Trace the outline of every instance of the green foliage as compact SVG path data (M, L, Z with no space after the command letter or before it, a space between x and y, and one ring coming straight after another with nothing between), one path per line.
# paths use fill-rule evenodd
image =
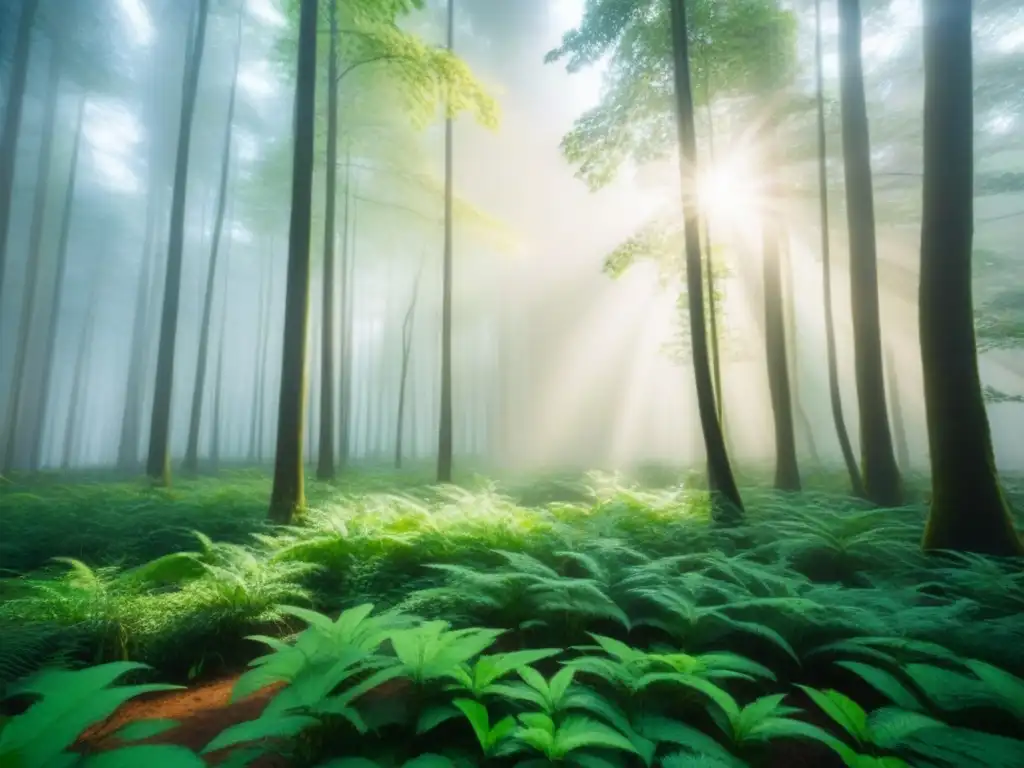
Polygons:
M608 57L609 67L601 102L578 119L573 128L562 140L562 153L592 190L611 182L626 162L644 163L670 156L676 140L673 73L668 3L657 0L588 0L580 26L565 35L561 45L546 56L549 62L565 59L570 73ZM721 96L756 93L789 81L795 68L796 23L793 15L770 0L701 0L687 4L695 101L699 105Z
M79 758L68 750L88 727L108 718L120 705L137 696L148 693L171 690L178 687L158 684L113 685L116 680L131 672L144 669L145 665L128 662L116 662L73 672L50 669L39 672L12 689L10 694L29 695L36 699L24 713L0 722L0 764L14 768L42 768L46 766L70 766L80 764ZM169 768L201 766L203 762L187 750L169 746L159 747L129 747L121 751L118 758L95 757L85 760L83 764L92 768L99 766L131 765L133 759L156 760L155 765ZM140 737L138 731L126 735Z

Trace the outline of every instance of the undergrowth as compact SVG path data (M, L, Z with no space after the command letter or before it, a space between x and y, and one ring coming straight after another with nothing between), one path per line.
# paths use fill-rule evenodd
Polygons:
M402 493L320 487L301 522L275 531L258 524L263 511L262 481L251 476L223 491L201 481L168 495L125 485L104 498L101 486L5 490L4 568L21 540L33 569L2 582L0 676L5 685L45 667L133 661L153 665L163 680L181 681L240 665L260 652L252 634L275 649L239 681L291 680L265 720L240 732L245 743L268 726L303 761L338 753L332 739L346 727L360 733L364 759L397 766L426 753L430 739L448 728L460 744L472 733L480 753L437 760L540 760L587 765L667 765L763 765L768 742L810 739L839 764L863 766L969 766L963 754L997 751L1021 760L987 765L1023 765L1019 679L1024 673L1024 571L1020 563L965 556L925 557L919 551L923 509L870 509L829 492L788 495L746 489L749 515L743 526L726 530L710 525L706 494L694 488L644 490L595 474L582 483L554 479L532 493L548 501L525 507L494 485L478 481L476 490L411 485ZM342 614L379 641L371 647L320 637L338 611L372 601L385 611L371 616L368 607ZM385 680L402 682L401 713L379 714L363 694ZM322 663L343 677L321 676L315 696L294 682L322 651ZM67 513L81 538L41 529ZM92 507L76 507L74 499L108 499L108 512L85 520ZM415 667L432 653L447 658L445 672ZM443 653L449 642L469 650L453 662ZM336 701L347 680L358 693ZM423 737L393 739L401 726ZM295 644L281 641L311 621ZM164 529L143 528L162 514ZM396 742L408 748L400 754L387 751Z

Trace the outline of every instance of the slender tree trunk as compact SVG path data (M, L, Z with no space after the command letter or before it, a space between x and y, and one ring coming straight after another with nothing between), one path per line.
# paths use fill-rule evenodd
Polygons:
M794 415L797 422L804 435L811 460L816 467L821 467L820 455L817 448L814 429L800 394L799 356L798 337L799 333L796 309L796 298L794 284L794 270L788 233L782 237L782 272L785 283L783 294L787 341L787 362Z
M319 440L317 478L327 481L335 476L334 451L334 399L335 395L334 376L334 329L335 321L334 298L336 289L334 271L338 124L338 40L337 3L329 2L328 9L330 32L328 67L328 108L326 186L326 201L324 231L324 252L322 284L321 361Z
M819 194L824 302L825 333L830 402L837 437L850 479L852 494L866 499L866 493L847 429L843 412L838 367L831 281L831 265L826 136L825 123L821 0L816 0L816 37L815 50Z
M0 135L0 308L2 303L11 207L13 196L14 174L23 103L25 95L33 26L40 0L23 0L20 12L2 131Z
M261 399L261 389L263 377L263 367L262 356L265 343L264 323L267 312L266 290L269 283L267 275L267 264L262 264L260 270L259 296L257 310L256 335L256 343L253 356L254 364L252 398L252 409L253 415L249 423L249 442L247 454L247 460L251 465L257 461L258 428L263 415Z
M901 405L899 382L894 357L890 348L886 348L886 368L887 372L890 408L892 413L893 431L898 461L901 472L905 474L910 471L911 467L910 453L906 428Z
M453 214L453 121L449 113L446 120L445 133L445 207L442 300L440 419L438 437L437 482L448 483L452 482L453 446L452 390L452 326ZM454 51L454 0L448 0L447 45L449 52Z
M765 215L763 223L763 262L765 346L769 387L773 413L776 460L774 485L776 489L787 491L799 491L801 486L797 459L792 399L789 377L787 347L781 279L780 248L781 237L778 226L771 215ZM770 166L769 174L778 172Z
M233 124L235 109L242 40L242 24L244 16L244 5L238 16L233 75L229 97L218 190L214 229L212 236L201 322L197 361L190 412L189 429L183 466L185 472L194 473L198 470L198 450L208 362L210 328L218 262L228 194L232 149Z
M299 41L295 104L292 192L288 266L274 478L269 510L270 522L286 525L304 505L303 426L309 290L316 77L317 0L300 0Z
M136 468L139 456L142 411L143 385L151 325L149 317L153 278L152 274L156 253L154 243L158 202L163 196L153 189L152 182L149 194L146 230L142 255L142 262L137 285L131 339L129 345L130 355L118 452L117 466L123 469Z
M264 301L265 311L263 319L260 359L257 372L259 387L256 407L257 415L256 446L256 460L261 466L263 461L263 451L265 446L264 431L267 420L266 397L273 312L274 284L273 266L272 261L268 263L266 288ZM272 260L274 248L272 243L270 254Z
M686 14L684 0L671 0L672 29L678 138L680 149L680 171L686 247L687 281L693 362L699 413L710 472L715 479L714 495L719 503L715 503L715 516L721 522L735 522L743 516L743 505L734 477L717 415L705 324L699 229L700 214L697 196L696 141L688 49Z
M847 213L850 243L851 298L854 332L855 360L864 484L868 500L883 506L896 506L903 502L902 484L893 449L885 397L877 271L877 261L869 134L861 56L861 19L860 0L839 0L839 30L840 91L843 127L842 134L847 196Z
M57 255L57 263L54 281L54 296L47 328L47 339L44 354L44 364L40 392L40 406L37 410L37 416L33 439L32 467L37 470L42 464L45 423L50 401L53 371L56 357L56 343L60 317L65 295L65 278L69 237L73 214L79 156L86 99L83 97L79 104L76 121L76 127L70 162L70 171L65 193L64 208Z
M48 82L31 225L24 296L22 304L7 408L5 449L2 467L5 475L22 462L19 454L20 418L24 411L24 391L27 384L26 375L32 324L35 314L40 268L42 260L42 238L46 213L53 140L55 130L61 71L60 48L58 40L51 42Z
M85 320L81 328L73 372L66 427L61 463L61 470L70 469L79 438L81 414L85 399L85 371L86 363L90 355L95 331L95 311L97 294L100 278L94 276Z
M185 213L192 126L207 25L209 0L198 0L198 9L194 35L190 35L191 46L186 57L184 86L179 131L170 223L168 251L157 358L157 365L146 473L158 484L169 485L171 480L170 453L170 438L172 391L184 245Z
M923 542L925 550L956 550L1002 556L1023 555L1024 550L999 484L978 367L971 282L974 159L973 154L974 107L973 102L972 3L961 0L928 0L924 5L924 57L925 61L923 213L919 305L919 324L932 479L931 507Z
M409 363L411 354L414 330L414 317L419 291L419 287L422 271L422 262L413 286L412 296L403 321L402 330L402 348L400 372L398 387L398 402L396 420L394 465L396 469L402 469L404 419L406 407L406 393Z
M341 337L338 424L339 446L338 462L343 469L347 464L350 456L352 435L351 408L351 389L353 360L352 353L352 334L355 300L353 291L355 247L354 237L355 211L350 209L352 194L351 150L346 151L345 173L345 201L343 214L342 237L341 282L340 333Z
M226 262L224 284L222 296L217 358L214 381L214 395L212 413L210 459L210 466L212 471L216 472L219 468L222 450L222 405L223 383L223 365L228 309L228 287L230 283L229 266Z

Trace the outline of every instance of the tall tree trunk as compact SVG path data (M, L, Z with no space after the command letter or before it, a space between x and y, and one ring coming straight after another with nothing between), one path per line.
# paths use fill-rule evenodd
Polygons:
M261 389L264 376L263 352L266 345L266 334L264 329L265 317L269 312L266 294L269 283L267 264L262 264L260 270L259 296L257 308L257 317L254 356L253 388L252 393L252 417L249 424L249 442L247 454L247 459L250 464L254 464L257 460L259 432L259 426L263 417Z
M310 254L316 85L317 0L300 0L299 43L295 97L292 186L288 265L274 477L269 509L270 522L286 525L304 505L303 428L310 265Z
M233 124L235 109L243 29L244 5L239 9L232 84L230 88L221 164L214 228L211 245L200 330L197 363L191 403L189 429L183 467L186 472L195 473L198 469L198 450L209 353L210 327L217 269L228 194L232 149Z
M55 129L61 72L60 45L57 39L51 43L48 81L38 162L36 185L27 259L26 284L21 310L7 409L5 450L2 466L5 475L23 461L19 454L20 418L24 411L24 391L27 384L26 375L32 324L35 314L40 268L43 256L42 241L46 213L53 140Z
M64 207L57 256L57 261L53 297L47 328L47 338L44 353L44 366L40 389L40 398L33 438L32 465L33 469L37 469L42 465L45 423L50 401L53 371L56 355L56 343L61 312L64 302L65 278L69 238L73 214L78 166L86 98L82 97L77 113L75 134L70 161L70 170L65 193Z
M784 282L783 300L784 304L787 342L787 363L791 388L792 403L795 419L803 433L811 460L816 467L821 467L820 455L817 448L814 429L800 394L798 327L794 281L794 271L789 236L787 232L782 239L782 271Z
M818 167L824 308L825 333L830 402L837 437L850 480L852 494L865 499L866 493L847 429L843 413L838 368L831 280L831 265L826 133L825 124L821 0L816 0L815 12L816 31L815 54L817 120Z
M211 419L210 466L212 471L216 472L219 468L222 450L222 405L223 383L223 365L228 309L228 287L230 283L230 265L226 259L225 270L225 277L223 284L217 358L214 380L214 395Z
M98 289L101 282L98 276L93 276L86 317L80 331L73 373L61 463L61 470L70 469L79 440L81 414L85 399L85 371L86 363L91 353L92 344L95 333L95 312Z
M355 211L351 210L352 194L352 180L351 151L347 148L345 166L345 199L342 228L341 288L340 327L341 342L339 355L341 362L339 377L338 438L338 462L343 470L349 461L351 440L351 389L353 360L352 353L352 329L355 299L353 290L355 246L354 242L355 228Z
M440 417L438 435L437 480L440 484L452 482L453 446L452 390L452 326L453 214L453 121L449 112L445 127L445 208L442 300ZM448 0L447 47L449 52L454 51L454 0ZM450 113L451 103L445 105Z
M928 0L924 5L924 57L925 61L923 210L919 305L919 324L932 479L931 507L923 541L925 550L956 550L1002 556L1023 555L1024 549L999 484L978 367L971 280L973 225L973 140L972 3L961 0Z
M189 36L190 45L186 59L169 232L169 241L161 319L147 465L147 474L158 484L167 485L171 482L170 445L171 408L184 241L186 199L192 126L207 25L209 0L199 0L194 35Z
M886 405L883 368L869 131L861 57L861 19L860 0L839 0L839 31L840 93L843 126L842 135L847 195L847 212L850 246L851 299L854 331L855 361L864 485L868 500L883 506L899 506L903 497L901 480L894 453Z
M338 41L337 2L329 2L328 7L330 34L328 65L328 108L326 186L325 192L324 251L322 283L321 368L318 460L316 476L323 481L335 477L334 453L334 400L335 396L334 375L334 328L335 322L334 299L336 289L334 271L338 124Z
M789 376L786 334L781 280L780 249L781 237L778 226L771 215L765 215L763 221L763 276L765 343L768 379L773 415L776 459L774 485L776 489L787 491L800 491L801 485L796 450L793 408ZM773 157L768 163L768 173L773 174L777 172Z
M2 300L7 252L7 246L14 181L14 174L23 103L25 95L33 26L40 0L23 0L20 12L2 131L0 135L0 308Z
M899 382L895 361L891 348L886 348L886 369L887 373L890 409L892 414L893 431L898 462L901 472L905 474L911 470L911 464L910 453L905 422L903 415L900 393Z
M406 394L409 364L412 348L415 310L418 298L420 281L422 273L422 263L414 282L412 294L402 325L402 348L400 372L398 387L398 400L396 420L394 466L397 470L402 468L404 419L406 407Z
M118 450L117 466L122 469L136 468L139 456L143 392L143 383L145 379L147 352L149 348L151 295L153 291L153 272L157 249L154 242L157 212L163 197L152 185L149 194L146 229L140 271L137 286L129 353L129 363Z
M695 123L689 64L685 0L671 0L672 31L678 139L680 150L680 174L685 232L688 296L693 362L699 413L710 472L715 479L715 497L714 514L721 523L734 522L743 516L743 505L732 471L716 409L705 324L699 229L700 214L697 196L697 183Z

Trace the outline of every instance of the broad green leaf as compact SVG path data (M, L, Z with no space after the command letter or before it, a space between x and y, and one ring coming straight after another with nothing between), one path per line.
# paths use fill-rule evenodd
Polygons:
M173 745L134 745L115 749L90 756L84 761L83 768L138 768L145 766L152 768L204 768L206 764L204 760L187 748Z
M221 732L201 751L203 755L222 749L266 738L283 738L295 736L307 729L319 724L316 718L304 715L281 715L283 716L262 717L232 726Z
M177 727L179 722L172 719L151 719L132 722L116 731L114 735L117 739L124 741L137 741L147 739Z

